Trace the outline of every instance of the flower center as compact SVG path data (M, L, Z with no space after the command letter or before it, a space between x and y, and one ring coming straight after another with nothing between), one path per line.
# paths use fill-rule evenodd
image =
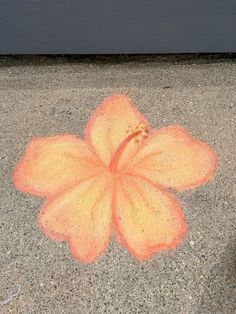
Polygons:
M135 142L138 143L142 140L146 138L147 138L149 131L147 127L141 123L136 127L131 129L127 129L127 133L130 133L118 146L111 159L109 166L109 170L112 172L116 172L117 170L118 163L125 149L130 142L131 140L135 139Z

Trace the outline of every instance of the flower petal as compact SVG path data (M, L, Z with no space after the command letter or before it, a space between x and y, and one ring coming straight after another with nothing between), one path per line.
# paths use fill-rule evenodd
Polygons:
M40 212L38 218L41 227L44 233L51 238L56 240L68 242L72 253L75 258L84 262L92 262L105 250L108 244L111 230L111 210L112 188L112 184L110 176L102 174L82 182L75 187L58 196L48 200Z
M94 113L90 119L86 127L85 134L86 139L94 149L97 154L106 165L109 165L111 158L121 142L127 137L128 133L141 125L144 126L148 126L148 122L145 117L141 115L133 105L131 101L127 96L121 95L115 95L105 99L100 106L96 109ZM127 150L125 155L128 156Z
M207 144L194 139L187 131L180 127L171 126L152 133L144 143L143 147L139 150L130 163L126 167L127 169L144 176L154 182L161 185L179 190L183 190L190 189L202 184L211 178L214 174L217 162L216 157L212 149Z
M52 194L69 187L77 181L87 178L101 172L102 166L100 161L90 151L84 141L72 135L61 135L52 137L34 139L27 145L25 153L22 159L16 167L13 178L15 184L18 189L26 193L30 193L40 196L44 196Z
M142 177L128 175L123 177L117 185L115 196L115 210L113 214L113 223L117 231L119 238L127 248L137 259L142 260L146 259L158 251L163 249L174 248L186 232L186 227L182 211L179 205L172 195Z

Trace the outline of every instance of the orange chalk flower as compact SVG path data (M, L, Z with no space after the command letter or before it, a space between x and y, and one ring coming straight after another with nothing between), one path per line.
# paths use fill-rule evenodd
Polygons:
M20 191L47 198L38 216L39 223L44 233L54 240L67 241L74 258L84 262L92 262L107 248L112 228L121 242L138 260L143 260L160 250L175 247L186 232L186 227L181 207L173 195L169 193L166 189L186 190L199 186L208 180L214 173L216 166L216 158L214 153L208 145L192 138L183 128L176 126L164 127L159 130L151 129L148 122L135 108L128 97L120 95L116 95L105 99L98 109L93 114L86 127L84 140L72 135L60 135L52 137L35 139L28 144L24 156L17 166L14 173L14 183Z

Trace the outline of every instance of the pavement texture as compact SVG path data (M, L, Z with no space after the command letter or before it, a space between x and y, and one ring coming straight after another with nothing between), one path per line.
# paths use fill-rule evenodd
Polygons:
M126 314L137 313L195 313L236 313L236 250L235 169L236 71L236 60L234 56L174 56L106 57L102 58L50 57L0 57L0 226L0 313L66 313L71 314L122 313ZM156 128L176 124L182 125L197 138L207 142L215 151L220 161L216 175L212 181L194 190L176 194L182 205L188 226L188 234L177 249L160 253L142 263L138 262L121 246L114 239L105 254L93 264L85 265L72 259L66 244L52 241L41 232L37 223L37 213L42 203L41 199L18 192L12 183L12 171L22 154L26 144L34 137L55 135L61 133L82 134L87 119L104 97L121 92L130 96L138 108ZM9 302L3 302L14 293L19 294Z

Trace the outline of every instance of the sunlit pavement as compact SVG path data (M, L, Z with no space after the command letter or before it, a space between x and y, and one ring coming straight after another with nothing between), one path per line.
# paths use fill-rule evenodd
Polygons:
M224 313L228 314L236 312L235 289L236 284L235 177L236 59L232 57L219 57L174 56L166 57L145 56L137 57L76 58L72 57L0 57L0 255L0 313L64 313L73 314L120 313L124 314L135 313L188 313ZM47 136L65 133L82 135L85 124L91 113L104 97L118 93L126 94L130 96L140 111L150 120L153 127L157 128L169 125L181 125L197 138L206 142L215 150L219 163L215 177L208 183L198 188L177 195L183 207L188 227L188 233L177 249L157 254L145 262L138 262L121 246L113 239L106 253L93 264L86 265L73 260L65 243L55 242L47 238L40 230L37 223L37 213L43 201L38 198L18 192L12 182L12 171L20 158L27 143L34 137Z

